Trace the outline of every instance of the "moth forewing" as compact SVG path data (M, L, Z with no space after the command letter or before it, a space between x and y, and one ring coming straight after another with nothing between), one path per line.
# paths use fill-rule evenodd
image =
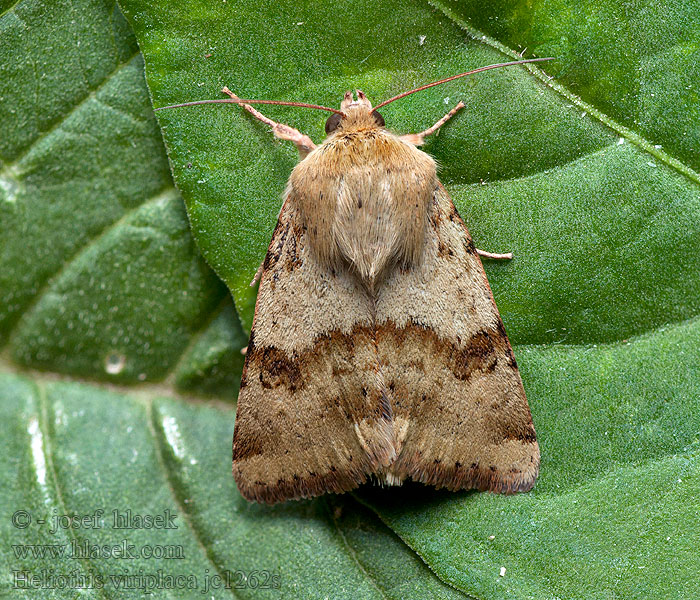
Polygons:
M421 260L410 270L394 270L383 286L377 306L376 320L380 342L380 360L388 366L393 395L392 408L398 457L389 470L393 480L408 478L452 490L473 488L506 493L529 490L534 484L539 468L539 450L529 408L515 359L476 249L466 228L444 187L438 182L429 211L429 225Z

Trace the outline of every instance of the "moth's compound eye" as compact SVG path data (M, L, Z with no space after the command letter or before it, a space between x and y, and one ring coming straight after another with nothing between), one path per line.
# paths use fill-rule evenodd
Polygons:
M329 134L336 130L339 126L342 117L343 116L337 113L333 113L327 120L325 126L325 130L326 134Z
M372 116L373 116L376 122L380 127L384 127L385 123L385 121L383 117L380 113L375 110L375 111L372 112Z

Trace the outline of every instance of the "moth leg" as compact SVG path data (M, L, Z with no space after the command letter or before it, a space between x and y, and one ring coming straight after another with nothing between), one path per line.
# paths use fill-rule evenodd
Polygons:
M259 281L262 275L264 266L264 260L259 266L254 276L249 285L252 287ZM241 354L245 356L248 350L248 346L247 346L240 349Z
M424 138L434 133L461 109L465 107L464 103L460 101L457 105L432 126L422 132L415 134L407 134L399 137L402 140L417 146L424 144Z
M296 146L302 159L317 147L310 138L296 129L288 125L276 122L263 115L249 104L240 104L244 109L257 119L268 125L272 128L273 133L277 138L293 142ZM235 100L240 99L227 86L221 90Z
M254 276L249 285L252 287L259 281L262 275L263 271L264 261L263 261L258 268Z
M476 251L479 255L486 258L497 259L512 259L513 255L511 252L502 254L493 253L481 250L477 248Z

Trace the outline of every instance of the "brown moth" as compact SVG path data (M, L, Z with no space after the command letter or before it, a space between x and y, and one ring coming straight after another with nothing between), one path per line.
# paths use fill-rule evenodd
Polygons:
M271 127L277 137L295 142L301 159L292 172L284 196L284 202L266 256L253 283L259 279L259 290L239 395L233 444L233 473L240 492L246 499L268 503L349 491L370 479L394 486L408 479L451 490L472 489L509 493L531 490L538 473L540 456L533 423L516 362L478 255L504 258L477 250L451 199L437 177L435 160L416 147L464 105L459 104L426 132L401 137L387 130L377 108L408 94L476 71L469 72L401 94L374 108L362 92L346 93L339 110L295 103L241 100L226 88L231 100L197 102L235 102ZM307 106L333 112L326 124L327 138L318 146L297 130L266 118L250 106L253 102ZM524 62L490 65L477 71Z

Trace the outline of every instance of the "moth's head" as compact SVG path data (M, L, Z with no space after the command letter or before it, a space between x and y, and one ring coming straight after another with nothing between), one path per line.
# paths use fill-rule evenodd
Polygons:
M380 113L373 109L370 102L361 90L357 90L357 100L354 99L352 92L346 92L340 107L343 114L334 113L326 120L325 131L329 135L334 133L382 128L385 124L384 120Z

